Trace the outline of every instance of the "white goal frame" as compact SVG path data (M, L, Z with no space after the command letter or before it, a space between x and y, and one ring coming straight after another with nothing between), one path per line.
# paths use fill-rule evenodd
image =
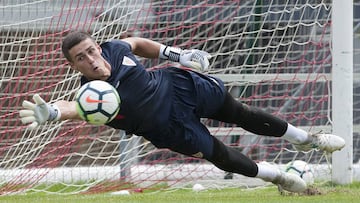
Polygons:
M332 181L339 184L348 184L352 182L353 176L353 0L333 0L332 21L332 52L333 56L332 81L332 102L333 133L343 137L345 140L346 144L345 148L340 151L333 154L333 158Z

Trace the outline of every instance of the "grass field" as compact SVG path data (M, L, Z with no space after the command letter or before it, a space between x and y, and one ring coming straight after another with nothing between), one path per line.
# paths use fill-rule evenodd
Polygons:
M338 203L343 202L360 202L360 182L345 186L325 186L317 187L314 195L294 194L280 194L276 187L268 187L256 189L235 189L207 190L199 192L195 192L189 189L173 190L168 191L164 190L157 192L132 193L131 195L113 195L106 193L102 194L84 195L53 195L36 193L32 194L13 195L3 196L0 197L0 202L30 202L39 203L52 202L50 203L65 202L87 203L106 202L125 202L130 203L134 202L169 203L192 203L215 202L223 203L244 202L260 202L269 203L274 202L278 203L285 202L296 202L327 203L334 202Z

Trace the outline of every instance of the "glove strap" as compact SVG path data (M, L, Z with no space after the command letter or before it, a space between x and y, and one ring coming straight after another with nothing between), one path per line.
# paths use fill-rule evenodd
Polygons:
M60 120L61 116L61 114L60 110L58 106L54 104L50 104L48 110L49 108L49 114L50 112L49 116L48 121L56 121Z
M180 57L182 50L181 48L174 47L162 45L160 47L159 58L169 60L174 62L178 62L180 61Z

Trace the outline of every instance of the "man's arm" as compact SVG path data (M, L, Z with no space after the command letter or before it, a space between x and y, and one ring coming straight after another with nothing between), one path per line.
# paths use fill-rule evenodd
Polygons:
M187 50L182 50L181 48L168 46L162 44L145 38L133 37L129 37L131 38L127 38L121 39L130 44L133 53L136 55L147 58L159 58L169 60L174 62L178 62L182 65L187 67L201 71L207 70L209 66L209 60L212 56L207 52L195 49Z
M158 58L159 56L160 48L161 44L157 42L144 38L134 37L131 37L122 39L124 41L130 44L132 51L135 55L147 58Z
M54 105L57 105L61 113L59 120L69 120L67 119L76 120L81 120L81 118L78 113L76 109L76 102L74 101L69 101L62 100L55 102Z

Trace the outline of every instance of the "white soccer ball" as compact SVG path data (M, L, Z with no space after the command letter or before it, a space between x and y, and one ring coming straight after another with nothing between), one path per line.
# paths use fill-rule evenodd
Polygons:
M309 185L315 184L314 183L314 174L313 170L307 162L300 160L294 160L296 161L289 162L286 166L286 167L285 171L299 176Z
M130 195L130 192L127 190L121 190L119 191L118 191L110 193L112 195Z
M192 190L196 192L199 192L205 190L205 187L202 185L198 183L197 183L193 185Z
M82 86L78 91L76 97L76 107L77 111L81 118L91 124L100 125L105 124L111 121L115 118L119 111L120 107L120 98L118 93L114 87L110 84L104 81L96 80L87 83Z

